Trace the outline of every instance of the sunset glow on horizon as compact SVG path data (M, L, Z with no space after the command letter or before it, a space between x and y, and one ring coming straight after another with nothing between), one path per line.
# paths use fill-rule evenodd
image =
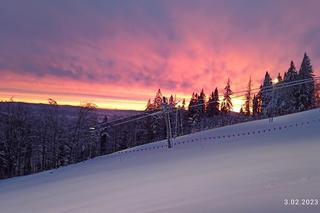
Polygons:
M188 104L193 92L200 92L202 87L208 97L217 86L221 96L227 80L231 78L231 90L236 91L245 90L251 75L254 88L259 88L267 69L273 78L287 71L292 59L298 70L305 51L309 55L316 75L320 74L320 44L318 40L320 35L319 12L320 2L315 0L305 1L272 0L258 1L245 0L223 1L154 1L118 1L114 0L98 1L38 1L18 2L14 0L3 3L0 9L0 23L2 27L0 35L0 100L4 101L12 98L16 101L36 103L46 103L49 98L55 99L59 104L78 105L82 102L94 102L99 108L144 110L148 99L153 99L159 87L165 96L176 95L179 100L185 98ZM243 102L242 98L233 98L234 110L238 112Z

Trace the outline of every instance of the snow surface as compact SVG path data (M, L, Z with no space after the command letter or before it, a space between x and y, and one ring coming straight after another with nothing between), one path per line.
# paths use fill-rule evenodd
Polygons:
M283 204L283 199L300 198L309 198L320 199L320 109L275 118L273 124L266 120L255 121L201 132L177 138L173 149L169 150L165 147L165 141L145 145L66 167L33 175L9 179L0 181L0 213L38 213L51 212L67 213L71 212L110 213L178 213L249 212L320 212L320 205L310 207L302 206L288 207Z

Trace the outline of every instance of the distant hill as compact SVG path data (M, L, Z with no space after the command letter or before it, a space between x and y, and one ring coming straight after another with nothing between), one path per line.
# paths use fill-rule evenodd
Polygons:
M131 110L127 110L107 109L97 108L96 114L97 112L99 119L100 120L101 120L107 115L109 121L131 116L141 113L141 111ZM7 104L18 104L29 109L34 113L38 113L40 111L45 110L47 109L49 105L47 104L39 104L20 102L0 102L0 113L3 113L7 110L5 109ZM63 105L59 105L60 112L68 116L69 117L76 117L80 107L79 106Z

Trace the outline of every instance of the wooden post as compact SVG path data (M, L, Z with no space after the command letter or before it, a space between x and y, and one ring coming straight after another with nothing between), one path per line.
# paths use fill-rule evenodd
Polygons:
M172 136L171 127L170 116L169 112L170 113L168 105L163 105L162 109L163 111L164 119L165 117L166 127L167 138L168 144L168 148L172 148L172 144L171 140Z

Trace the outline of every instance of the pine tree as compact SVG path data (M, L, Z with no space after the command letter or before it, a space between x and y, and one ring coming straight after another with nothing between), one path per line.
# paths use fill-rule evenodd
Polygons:
M251 95L252 85L251 77L250 77L248 85L248 89L246 95L246 99L245 103L244 110L245 115L249 116L251 115L252 99Z
M285 94L284 95L285 90L278 88L281 87L283 83L283 79L280 73L279 72L276 81L273 86L274 86L273 89L274 89L273 93L274 97L273 95L274 100L273 101L274 107L274 111L277 115L281 115L285 112L283 112L284 108L282 106L283 98Z
M152 105L150 98L147 103L147 105L145 111L150 111L154 109L153 104Z
M280 73L278 73L278 75L277 79L278 83L281 83L283 81L282 77Z
M158 90L155 97L153 105L154 109L161 109L161 108L163 101L163 97L160 89L158 89Z
M184 97L182 101L181 109L185 110L185 108L186 102Z
M197 107L198 99L198 95L197 93L193 93L191 99L189 103L188 110L188 114L189 120L192 126L193 125L194 125L198 123L200 119L200 117L199 112L197 108L198 106Z
M176 97L172 97L174 96L172 94L169 99L169 104L171 107L175 107L177 103L176 101Z
M268 72L268 70L265 75L264 81L261 90L262 108L262 110L264 114L268 114L268 107L270 103L272 96L271 90L272 88L272 80Z
M219 98L218 89L216 88L214 92L212 92L209 98L207 106L207 114L210 118L211 117L215 115L219 115L219 107L220 103L219 102Z
M297 108L298 102L298 97L299 87L297 86L291 86L281 89L281 93L280 97L281 97L280 109L282 112L283 113L291 113L296 111L298 107ZM296 68L293 61L291 61L290 66L284 78L283 82L288 83L292 82L297 80L298 76Z
M316 83L315 100L316 98L315 103L316 107L320 107L320 82Z
M246 106L242 106L240 109L240 112L238 112L242 115L246 115L245 111L244 113L244 107Z
M261 89L262 91L262 86L261 84L259 92L257 93L256 98L258 103L257 104L257 111L258 115L263 113L263 105L262 98L262 94Z
M253 116L256 116L258 113L258 100L256 95L254 95L253 99L252 103L253 101L252 112Z
M223 100L221 104L221 112L226 113L230 112L233 108L232 100L231 99L232 91L230 85L230 79L228 79L227 84L224 90L224 96Z
M189 116L190 117L194 117L192 116L197 113L196 112L195 106L197 103L197 95L194 93L192 93L192 96L190 100L188 108Z
M198 95L197 106L197 110L201 118L202 117L203 117L205 113L206 109L206 96L203 89L202 89L199 96Z
M290 66L287 72L286 73L284 80L286 82L294 81L297 80L297 75L298 77L297 71L295 65L293 61L291 61Z
M218 90L216 87L214 92L213 99L213 109L214 115L219 115L220 111L219 110L219 104L220 106L219 99L219 95Z
M162 104L160 106L161 109L162 105L168 105L168 98L164 96L162 98Z
M206 113L208 117L212 117L214 113L213 112L213 100L214 94L212 91L211 95L210 95L208 100Z
M310 59L306 53L305 52L301 65L298 76L299 81L300 80L309 80L312 82L305 83L300 85L299 88L298 101L298 107L297 105L298 110L304 110L312 108L315 106L315 100L314 96L315 92L314 77L313 71Z

